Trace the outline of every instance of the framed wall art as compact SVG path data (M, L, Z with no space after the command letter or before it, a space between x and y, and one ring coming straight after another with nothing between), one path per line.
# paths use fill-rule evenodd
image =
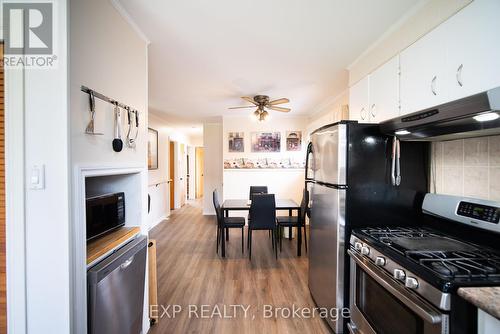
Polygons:
M153 170L158 169L158 131L150 128L148 128L148 170Z
M251 132L251 152L280 152L281 146L281 132Z

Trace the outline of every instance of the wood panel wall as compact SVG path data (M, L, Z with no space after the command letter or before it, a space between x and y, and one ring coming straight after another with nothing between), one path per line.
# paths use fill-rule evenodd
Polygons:
M0 333L7 333L7 316L6 311L7 311L6 288L6 234L5 225L6 225L5 204L5 144L4 107L4 75L3 60L0 64ZM3 59L3 43L0 43L0 59Z

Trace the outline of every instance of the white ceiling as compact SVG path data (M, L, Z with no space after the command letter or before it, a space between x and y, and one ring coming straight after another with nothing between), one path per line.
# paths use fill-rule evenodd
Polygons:
M348 77L346 67L351 63L405 13L417 4L419 0L201 0L118 0L123 7L151 42L149 49L149 100L150 110L181 123L201 122L207 118L224 115L251 113L252 109L229 111L227 107L246 105L239 97L260 94L270 95L271 99L285 97L290 98L291 115L311 114L322 104L346 90Z

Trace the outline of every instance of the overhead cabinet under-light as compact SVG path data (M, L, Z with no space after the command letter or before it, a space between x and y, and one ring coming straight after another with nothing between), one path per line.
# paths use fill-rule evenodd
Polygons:
M434 141L449 140L472 137L487 136L500 134L500 87L498 87L487 91L420 111L389 120L380 124L381 131L389 135L397 135L401 140L426 141Z

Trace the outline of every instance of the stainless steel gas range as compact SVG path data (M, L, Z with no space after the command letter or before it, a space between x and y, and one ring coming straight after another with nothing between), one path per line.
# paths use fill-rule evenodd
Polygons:
M431 194L427 194L423 204L422 224L418 226L388 226L359 228L352 231L348 253L350 257L350 297L351 319L347 329L353 334L390 333L421 334L437 333L468 334L475 333L477 328L476 309L458 296L455 291L461 286L500 286L500 203L467 198Z

